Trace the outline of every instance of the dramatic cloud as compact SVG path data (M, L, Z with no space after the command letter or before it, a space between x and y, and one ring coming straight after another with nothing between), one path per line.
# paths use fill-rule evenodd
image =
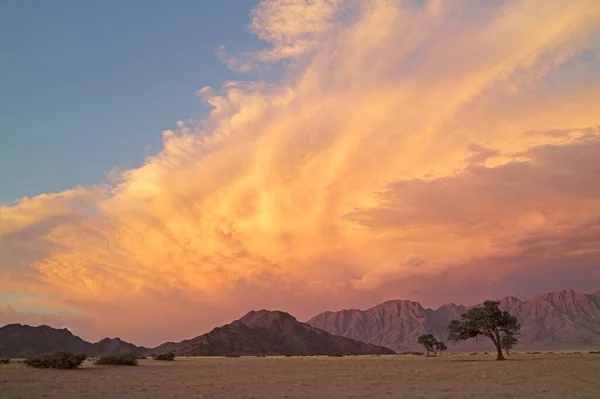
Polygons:
M94 339L113 334L144 344L193 336L241 315L251 308L282 308L304 318L324 309L370 305L385 299L404 297L435 305L443 301L480 301L483 295L530 294L566 283L570 288L587 289L600 280L592 265L600 263L598 221L600 217L599 164L600 155L599 82L598 38L600 3L594 0L540 2L536 0L506 1L276 0L259 2L252 14L251 29L270 46L250 54L253 63L292 60L281 82L232 82L219 89L205 87L197 93L212 110L209 117L196 125L182 123L164 134L164 148L141 167L123 172L114 186L91 187L21 199L13 205L0 207L0 292L34 297L31 307L51 308L77 319L71 323ZM1 321L32 320L31 313L4 309ZM234 69L245 69L222 48L218 54Z

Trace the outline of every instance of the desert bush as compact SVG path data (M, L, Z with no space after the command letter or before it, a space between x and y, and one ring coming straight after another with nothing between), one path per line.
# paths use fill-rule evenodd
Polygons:
M84 355L76 355L63 351L57 351L49 354L27 358L24 362L28 367L41 368L70 369L74 369L80 366L84 362L87 357Z
M477 352L474 352L470 353L470 355L476 355L479 353Z
M407 351L405 352L399 353L399 355L409 355L418 356L422 356L425 354L422 352L411 351Z
M238 358L241 356L238 354L230 354L232 353L225 355L225 357L234 358Z
M343 357L345 356L341 353L334 353L327 356L331 357Z
M8 364L10 363L10 359L8 358L0 358L0 364Z
M533 351L535 352L528 352L525 354L530 354L532 355L537 354L541 354L541 352L537 351Z
M138 366L138 362L137 355L132 353L120 355L110 356L106 356L98 358L95 362L96 365L113 365L134 366Z
M160 354L156 354L152 356L152 359L156 360L165 361L173 361L175 358L175 353L171 352L172 353Z

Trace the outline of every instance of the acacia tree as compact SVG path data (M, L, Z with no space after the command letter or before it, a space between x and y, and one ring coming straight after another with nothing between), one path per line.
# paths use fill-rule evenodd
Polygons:
M510 350L518 343L518 339L516 337L512 336L505 336L501 338L501 344L502 348L506 351L507 355L510 355Z
M423 346L426 350L427 354L425 355L430 356L430 351L434 351L435 345L437 341L434 336L433 334L425 334L418 337L418 343Z
M456 343L462 340L467 340L473 338L477 339L481 335L487 337L493 342L497 350L497 360L504 360L502 342L510 340L515 343L519 335L521 326L516 318L506 311L502 311L499 307L500 302L489 300L484 302L483 306L471 308L467 313L462 314L460 320L454 320L448 325L449 334L448 338L451 342Z
M435 355L436 353L436 356L439 351L441 357L442 353L442 352L448 349L445 343L440 341L436 341L434 344Z

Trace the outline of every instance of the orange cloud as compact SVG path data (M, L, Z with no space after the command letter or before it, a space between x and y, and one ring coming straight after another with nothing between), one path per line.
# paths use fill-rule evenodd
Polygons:
M569 63L583 51L599 52L592 39L599 29L600 4L596 1L542 2L535 0L488 4L466 1L430 1L426 3L384 0L361 1L262 1L253 11L252 29L272 47L253 56L256 62L295 58L287 77L277 84L231 82L219 90L206 87L197 92L212 109L210 117L196 125L180 123L175 131L164 132L164 148L139 168L123 172L115 187L84 188L23 199L11 206L0 207L0 291L14 294L35 293L41 304L81 312L91 336L118 335L150 344L192 335L239 316L250 307L284 308L304 317L327 308L367 305L375 301L406 295L409 281L418 283L414 299L460 301L462 278L489 272L505 258L520 266L488 278L497 282L510 281L509 274L540 270L539 258L533 261L523 246L528 237L561 236L565 245L557 246L561 259L594 258L593 246L580 247L563 237L599 215L599 193L590 188L596 175L599 100L595 84L567 85L580 71ZM455 298L441 298L441 291L426 292L427 283L451 274ZM578 232L595 242L590 229ZM473 260L489 266L478 271ZM109 321L119 317L118 327ZM580 284L591 283L587 275Z

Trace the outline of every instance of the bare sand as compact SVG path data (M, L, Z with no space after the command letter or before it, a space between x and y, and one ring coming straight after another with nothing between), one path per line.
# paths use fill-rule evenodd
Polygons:
M600 399L600 355L582 352L581 354L515 354L503 362L496 362L492 354L487 355L451 354L436 358L411 356L306 357L178 358L173 362L142 360L139 367L111 366L96 366L88 361L78 370L46 370L30 369L19 363L0 365L0 399L59 398L63 399L126 398L232 398L449 398L585 398Z

